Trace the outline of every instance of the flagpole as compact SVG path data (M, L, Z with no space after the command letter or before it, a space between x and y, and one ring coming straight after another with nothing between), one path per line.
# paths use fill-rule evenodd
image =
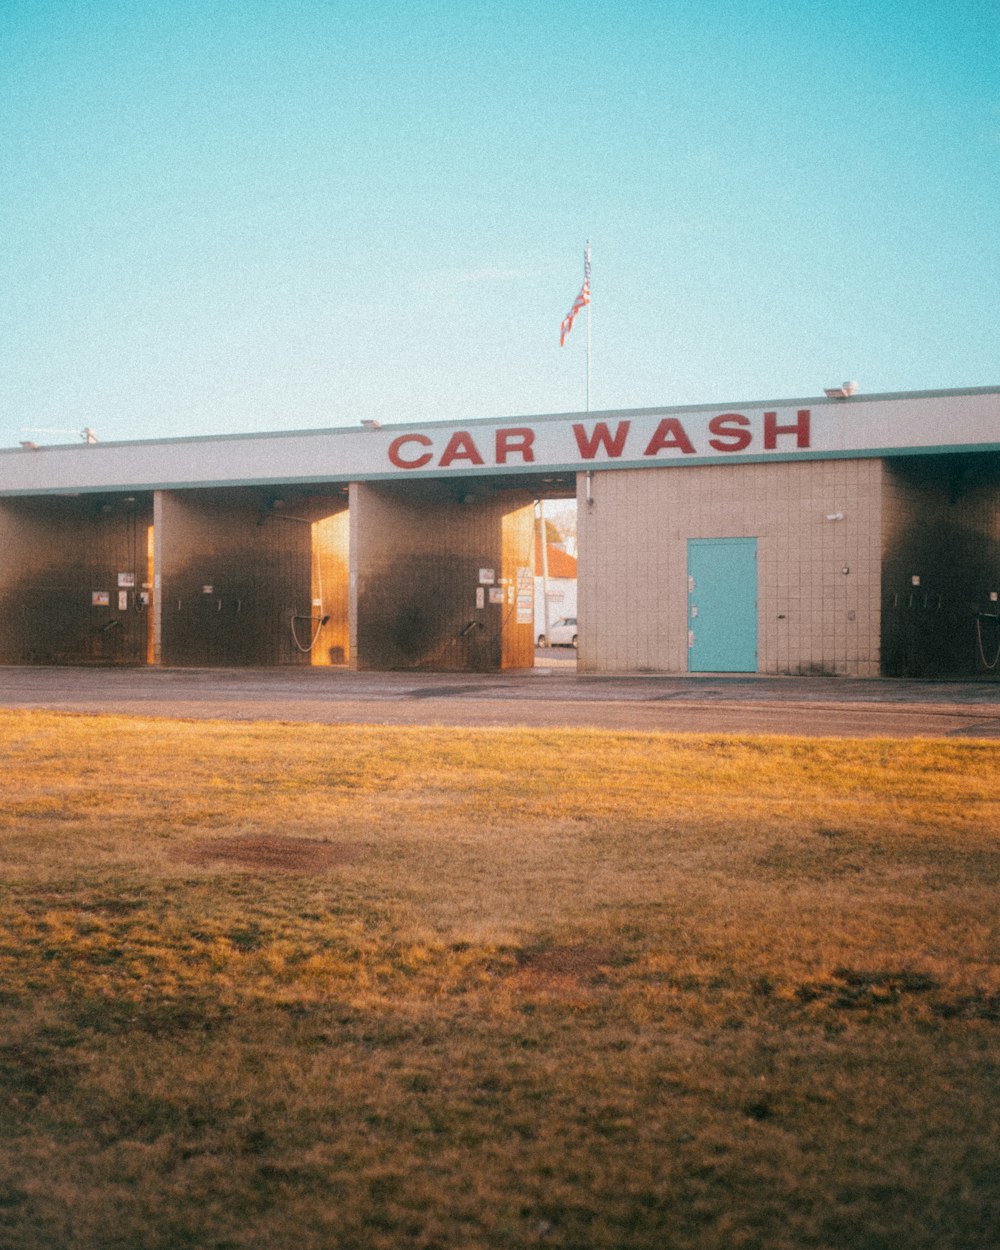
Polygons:
M591 403L591 301L588 298L587 309L587 340L586 363L586 411L590 413ZM589 239L586 244L585 261L585 278L589 284L591 248Z
M560 346L564 346L578 312L585 307L587 318L586 380L586 412L590 412L591 372L591 321L590 302L591 298L590 283L590 260L591 254L590 241L588 240L585 248L584 269L584 280L579 292L569 312L563 319L560 330Z

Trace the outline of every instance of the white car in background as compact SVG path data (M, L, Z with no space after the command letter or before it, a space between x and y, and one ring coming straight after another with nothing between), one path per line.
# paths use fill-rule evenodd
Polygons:
M565 617L558 620L551 625L547 635L543 633L538 635L537 642L537 647L556 646L566 646L577 647L577 617Z

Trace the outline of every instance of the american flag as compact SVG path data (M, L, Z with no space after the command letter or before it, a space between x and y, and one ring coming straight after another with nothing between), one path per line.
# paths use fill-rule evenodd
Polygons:
M584 270L584 279L583 284L569 312L561 323L560 346L564 345L572 327L576 315L582 308L590 303L590 251L588 247L585 253Z

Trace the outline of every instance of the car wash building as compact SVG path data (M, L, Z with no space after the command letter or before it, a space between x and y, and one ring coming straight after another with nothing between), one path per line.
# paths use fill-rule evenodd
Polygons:
M533 664L534 500L575 497L578 505L578 668L591 673L733 673L995 677L1000 675L1000 388L858 396L847 389L820 398L441 423L417 423L271 434L21 448L0 451L0 664L341 665L353 668L499 671Z

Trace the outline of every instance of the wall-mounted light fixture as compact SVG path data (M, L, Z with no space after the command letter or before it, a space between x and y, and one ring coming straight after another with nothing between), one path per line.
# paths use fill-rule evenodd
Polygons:
M845 519L843 512L834 512L832 513L826 514L826 521L831 522L838 522Z

